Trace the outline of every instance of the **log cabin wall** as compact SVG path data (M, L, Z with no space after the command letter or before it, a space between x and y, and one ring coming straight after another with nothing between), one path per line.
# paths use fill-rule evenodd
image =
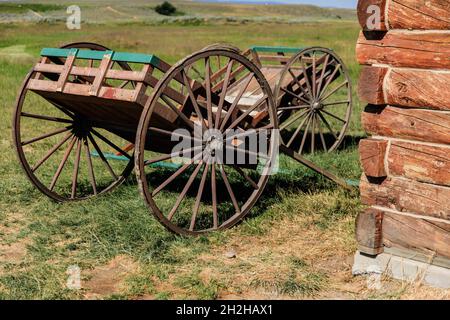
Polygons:
M450 0L360 0L358 6L358 16L362 29L357 45L357 59L363 67L359 83L359 97L367 106L362 115L362 123L370 138L360 141L360 158L364 172L360 187L362 202L369 207L357 217L356 234L360 252L376 256L387 248L407 250L436 259L450 259ZM379 20L373 20L376 13L380 13Z

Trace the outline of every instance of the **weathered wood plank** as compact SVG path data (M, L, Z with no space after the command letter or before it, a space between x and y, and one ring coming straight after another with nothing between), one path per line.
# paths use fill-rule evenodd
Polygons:
M98 96L102 98L132 102L134 102L134 90L114 88L110 87L101 87ZM31 79L28 84L28 89L35 91L52 92L56 92L57 87L57 83L53 81ZM73 95L90 96L91 85L70 83L66 83L63 93Z
M397 69L391 69L387 76L385 86L387 102L392 105L409 106L428 107L439 110L450 110L450 96L448 93L450 82L450 72L439 72L415 70ZM448 58L450 62L450 52Z
M400 141L392 141L389 150L387 158L388 166L388 171L390 175L406 177L417 181L441 185L450 186L450 146L432 146Z
M383 244L387 247L396 247L416 250L423 253L427 253L431 257L434 255L442 256L450 258L450 224L433 222L431 221L402 215L389 212L384 212L382 229L383 237Z
M374 139L364 139L360 141L359 146L360 160L365 174L370 177L383 177L387 176L384 163L388 141L384 140Z
M381 181L371 179L371 183L364 174L360 184L361 200L363 204L384 207L403 212L403 211L425 216L443 219L450 220L450 188L442 186L427 184L407 179L390 177Z
M386 104L407 107L413 107L428 108L438 110L450 110L450 97L448 90L450 83L450 71L438 71L409 69L391 68L386 71L378 67L364 67L361 73L360 80L359 93L360 99L374 105L382 105Z
M450 29L450 2L447 0L393 0L389 1L385 0L359 0L357 12L360 24L364 30L374 30L385 31L389 29L403 29L426 30L446 30ZM373 23L370 23L370 27L367 25L373 17L374 12L368 9L372 6L377 6L379 9L381 23L378 28L374 28ZM387 16L388 20L384 20Z
M391 0L388 8L389 28L394 29L443 30L450 30L450 2L447 0Z
M360 36L357 43L357 59L361 65L385 64L397 67L405 67L427 69L450 69L450 31L446 32L415 32L394 30L387 32L381 39L378 34L361 32ZM376 35L373 39L370 37Z
M358 249L362 252L371 255L375 255L379 254L383 252L382 230L383 212L372 208L369 208L362 212L360 212L356 219L356 238L358 245Z
M378 106L368 105L362 114L362 123L364 128L369 134L390 137L446 144L450 144L450 112L437 111L421 109L401 108L390 106Z

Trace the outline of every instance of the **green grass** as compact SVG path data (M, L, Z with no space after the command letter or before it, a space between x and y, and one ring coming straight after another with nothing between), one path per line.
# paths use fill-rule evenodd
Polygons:
M19 14L26 13L30 10L42 13L52 11L60 10L64 9L64 7L59 5L51 4L43 4L21 3L0 3L0 13Z
M144 23L85 25L78 31L69 31L61 24L0 24L0 108L4 111L0 120L0 225L0 244L24 243L25 251L20 258L5 261L0 257L0 299L52 299L83 298L87 291L72 291L65 288L67 266L76 264L82 268L82 281L88 281L91 270L106 264L117 255L124 255L137 262L140 267L124 277L122 290L102 296L111 299L145 296L157 299L184 298L215 299L225 292L246 295L258 290L269 291L275 289L280 296L299 297L318 296L333 281L333 272L315 266L311 260L336 251L343 255L350 254L355 249L353 238L353 219L360 208L357 194L344 192L325 179L285 157L281 159L281 173L271 178L266 191L245 222L232 230L197 238L182 238L169 233L152 217L140 196L133 178L112 193L75 204L56 204L43 195L25 178L11 145L11 119L17 91L26 73L35 62L42 47L56 47L68 42L81 41L99 42L116 50L156 54L171 63L211 43L228 42L244 49L252 45L307 46L319 45L335 49L348 65L354 84L359 70L354 55L354 45L359 29L357 22L310 22L298 24L266 23L228 24L224 33L222 24L208 23L200 26L160 25L150 26ZM342 149L335 153L310 156L314 161L345 178L358 180L360 173L356 143L364 135L359 120L361 106L355 95L354 112L348 138ZM298 235L312 230L324 236L332 234L338 235L329 239L330 247L325 253L308 253L307 244L296 238L300 254L286 258L282 245L288 238L279 238L278 229L289 230ZM241 246L237 259L230 261L223 257L223 249L232 245ZM265 278L262 270L271 268L280 273L280 277ZM265 243L273 244L273 248L266 253ZM250 250L245 246L253 241L255 246ZM177 193L168 192L165 196L169 199ZM247 275L246 279L235 278L240 274Z

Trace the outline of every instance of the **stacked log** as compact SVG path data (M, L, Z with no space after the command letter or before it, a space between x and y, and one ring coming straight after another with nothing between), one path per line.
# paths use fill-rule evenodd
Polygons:
M450 0L360 0L358 6L358 16L362 29L357 45L357 59L363 67L359 83L359 97L368 104L362 115L363 126L371 137L360 142L360 158L364 172L360 187L362 202L369 207L357 217L356 234L360 251L372 255L380 254L386 247L411 250L421 254L450 259Z

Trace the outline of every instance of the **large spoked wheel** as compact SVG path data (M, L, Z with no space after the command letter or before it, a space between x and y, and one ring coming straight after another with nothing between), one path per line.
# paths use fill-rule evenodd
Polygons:
M103 129L102 124L93 123L81 115L67 109L54 101L49 101L26 88L30 80L38 76L36 72L31 71L27 76L21 88L16 104L13 120L13 140L21 164L28 178L38 189L49 197L60 202L86 199L93 196L107 192L121 184L132 171L134 166L133 154L123 150L122 146L129 144L129 142ZM97 50L105 50L105 47L94 44L85 44L77 43L74 47L82 49ZM86 60L85 64L94 65L93 61ZM78 82L88 82L88 78L84 79L80 78ZM123 161L110 161L116 158ZM64 48L71 48L70 44Z
M275 98L283 142L287 147L300 154L318 151L332 152L340 146L344 139L350 121L352 109L352 95L351 80L347 68L341 59L332 50L321 48L309 48L300 52L291 59L284 68L275 91Z
M137 179L145 200L154 216L168 229L181 235L194 235L228 228L236 224L249 212L263 192L269 177L278 148L277 119L271 89L259 69L247 59L233 50L214 47L196 53L184 59L172 67L158 83L142 114L136 140L136 169ZM171 129L158 126L158 118L166 108L177 115L178 122ZM159 152L166 141L183 141L185 147L179 149L179 143L163 152ZM250 136L264 142L256 148L247 141ZM174 88L184 96L180 104L173 92ZM250 96L248 92L260 92L255 96ZM260 116L265 121L256 121Z

